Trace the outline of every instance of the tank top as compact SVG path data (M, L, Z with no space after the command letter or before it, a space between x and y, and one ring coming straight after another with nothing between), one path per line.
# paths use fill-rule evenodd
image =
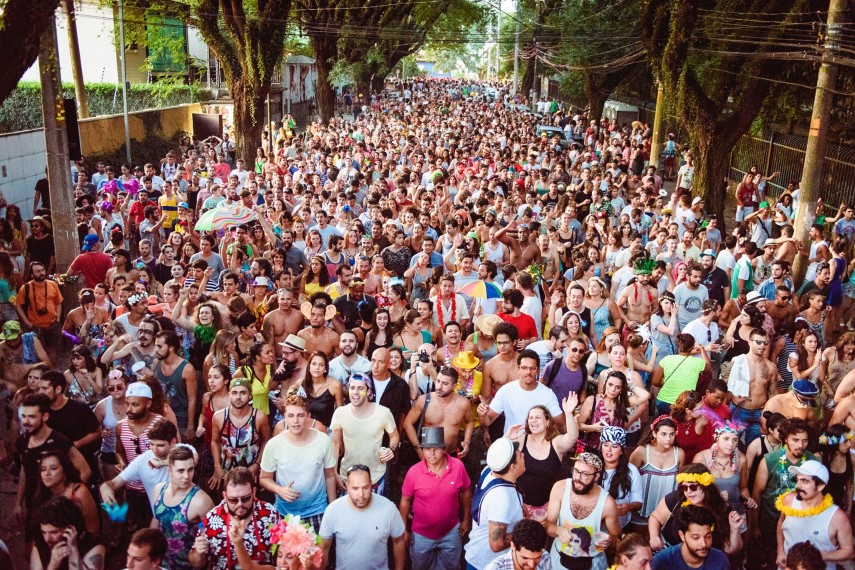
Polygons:
M676 477L678 470L678 452L676 447L672 448L674 457L674 463L671 467L660 469L649 462L649 444L645 448L646 457L644 466L639 471L642 481L642 487L644 491L642 506L639 516L645 522L655 509L661 499L676 489Z
M235 467L248 467L254 463L259 451L259 444L260 440L255 423L257 411L254 407L249 418L243 426L237 426L231 421L230 412L232 407L226 407L224 413L224 419L220 437L223 470L227 471Z
M579 520L573 516L570 501L570 492L572 484L568 479L561 503L558 519L558 524L569 530L571 534L571 544L565 544L556 539L550 549L552 568L566 568L573 567L571 562L567 564L567 558L576 559L591 558L591 570L605 570L607 566L605 553L597 551L594 545L595 541L594 534L600 531L602 524L602 516L608 493L598 485L593 488L599 492L595 507L585 519Z
M121 439L125 454L125 459L128 464L139 455L150 449L150 443L148 437L148 433L152 426L163 417L159 414L155 414L153 419L146 427L143 433L138 438L133 434L129 426L127 418L120 421L119 424L123 424ZM139 491L145 491L144 487L141 482L127 482L127 488Z
M209 427L205 431L204 435L204 439L206 447L210 448L212 428L211 427L213 424L213 416L215 411L213 408L213 394L209 399L208 404L203 409L203 415L205 419L205 425Z
M242 367L245 377L251 379L252 383L252 407L269 415L269 397L271 377L271 366L267 365L264 379L262 380L257 376L253 367L248 365Z
M158 362L153 373L163 388L165 395L175 414L178 424L179 430L187 426L189 415L188 407L189 401L186 386L182 378L183 370L189 362L183 359L171 374L165 375L162 369L162 362ZM195 413L194 409L191 413Z
M325 426L330 426L332 417L335 410L336 404L335 398L327 388L320 396L314 397L309 399L309 410L312 418L317 420Z
M158 520L160 528L170 545L164 560L166 567L171 569L188 570L192 567L189 562L189 553L195 540L196 532L191 527L188 518L188 510L193 498L201 488L195 485L178 505L171 507L164 504L164 496L168 483L163 485L154 505L153 516Z
M557 480L561 464L561 460L550 441L549 448L549 453L546 459L541 460L533 457L527 448L527 434L522 446L526 470L517 481L517 488L522 496L524 504L535 507L539 507L548 503L552 487Z
M725 491L729 494L727 501L732 507L740 503L740 490L739 486L740 480L740 468L741 458L737 454L736 469L734 474L728 477L715 476L715 483L720 491ZM714 466L714 461L711 454L707 466L711 471Z
M766 435L760 435L760 445L761 451L754 459L749 469L748 484L748 489L753 489L756 476L760 463L764 456L771 451L766 443Z
M839 547L831 541L830 524L839 507L834 505L817 515L806 517L787 516L782 524L785 551L789 551L796 543L809 540L811 544L821 551L835 551ZM801 501L794 499L791 505L794 509L802 509ZM829 570L837 569L837 562L828 562L825 567Z
M607 425L625 428L624 422L615 417L611 417L605 406L605 399L600 394L596 395L591 417L588 422L590 424L596 424L604 420ZM584 443L588 451L598 451L600 448L600 432L594 431L584 433Z
M741 338L739 334L743 326L741 322L737 322L733 337L733 344L729 350L725 353L724 360L726 362L731 360L738 355L747 354L749 351L749 345L748 341Z
M116 449L116 445L115 428L118 423L113 411L113 396L108 396L105 400L105 414L102 423L102 438L101 453L115 453Z
M782 338L784 339L784 346L777 358L776 365L779 375L777 383L778 390L782 392L789 391L793 381L793 377L789 367L789 354L797 352L797 346L790 338L788 334L784 334Z

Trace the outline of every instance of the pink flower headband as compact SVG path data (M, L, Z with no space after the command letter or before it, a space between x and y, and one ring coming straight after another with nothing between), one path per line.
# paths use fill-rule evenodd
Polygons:
M123 374L121 370L116 369L109 371L108 378L111 380L119 380L123 379Z
M271 529L270 534L271 540L275 546L283 548L287 554L297 558L305 554L310 554L310 566L319 568L322 563L323 555L321 548L321 539L314 531L309 524L302 522L298 515L288 515Z

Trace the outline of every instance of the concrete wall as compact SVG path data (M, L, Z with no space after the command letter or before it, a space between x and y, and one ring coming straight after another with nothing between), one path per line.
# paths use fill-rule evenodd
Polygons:
M201 105L197 103L153 110L142 111L129 114L130 139L143 142L148 136L157 134L167 138L171 137L180 131L192 132L192 114L202 112ZM112 115L80 120L79 127L84 155L95 155L111 152L125 144L123 115Z
M7 134L0 136L0 189L8 202L20 205L22 216L27 220L32 214L32 205L35 185L37 181L45 176L46 159L44 133L40 129Z

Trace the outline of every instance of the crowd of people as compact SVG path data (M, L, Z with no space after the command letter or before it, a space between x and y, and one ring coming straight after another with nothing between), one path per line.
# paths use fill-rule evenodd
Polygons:
M15 508L29 561L8 561L33 570L79 568L254 569L393 568L478 570L728 568L810 570L855 568L851 516L855 477L850 449L855 420L855 274L852 263L855 210L843 204L833 219L820 203L810 245L792 239L799 183L776 196L769 182L778 175L752 169L733 189L738 210L733 226L704 211L691 148L669 135L661 148L662 166L650 162L652 130L645 123L615 124L547 100L531 106L543 114L521 111L506 86L418 79L350 106L352 113L295 133L293 120L273 126L255 157L238 157L229 138L183 139L179 147L143 166L77 163L73 170L81 252L64 274L56 273L48 188L36 193L35 217L26 223L13 203L0 221L0 374L9 390L7 412L14 438L4 459L19 482ZM809 258L806 280L793 284L791 268L797 254ZM213 209L221 222L197 230L199 218ZM537 135L537 124L557 125L565 136ZM78 307L63 313L63 301L77 285Z

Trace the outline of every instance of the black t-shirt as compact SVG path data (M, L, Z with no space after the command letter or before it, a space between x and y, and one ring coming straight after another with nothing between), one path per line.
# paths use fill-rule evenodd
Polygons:
M85 404L76 400L69 399L63 407L57 410L51 409L47 423L49 427L63 434L73 442L78 440L99 429L100 423L90 408ZM100 448L100 439L96 440L78 449L91 465L95 464L96 454Z
M358 303L354 300L350 299L349 295L339 296L333 303L340 314L345 318L345 328L351 330L357 327L360 319L359 312L359 304L363 302L367 304L371 309L372 313L377 307L376 300L372 297L364 294L362 300Z
M43 178L38 181L35 186L35 191L39 192L41 197L41 207L46 209L50 209L51 205L49 189L49 186L47 178Z
M33 448L28 447L29 436L21 436L16 440L15 448L24 470L25 486L25 502L29 508L32 504L33 496L37 487L39 472L38 462L44 453L56 450L65 453L73 446L72 441L61 433L54 429L42 445Z
M709 273L703 273L701 283L708 288L709 298L714 299L719 302L719 305L723 307L725 302L724 295L724 289L730 285L730 280L724 270L714 266Z
M576 216L579 221L583 221L589 214L590 209L590 205L578 206L577 204L577 216ZM587 200L591 200L591 195L583 191L575 192L574 201L578 204Z
M55 256L55 249L53 236L50 234L40 239L38 239L33 236L28 236L26 240L27 248L31 261L37 261L42 262L46 267L50 264L50 259Z

